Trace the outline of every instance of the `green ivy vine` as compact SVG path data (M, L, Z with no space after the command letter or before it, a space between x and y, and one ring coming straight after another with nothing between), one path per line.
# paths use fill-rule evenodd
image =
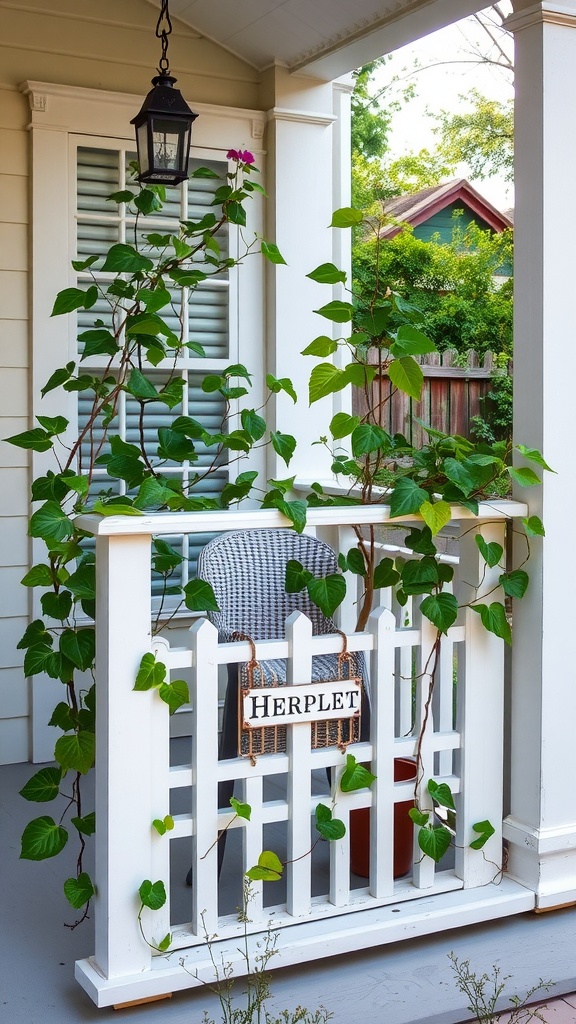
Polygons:
M86 917L95 889L84 867L85 842L95 831L94 813L83 806L81 779L93 768L95 745L94 652L95 558L74 518L88 511L104 516L228 509L250 497L283 513L299 533L305 528L307 508L341 504L388 504L394 518L418 514L423 524L411 527L404 543L414 553L411 559L380 557L374 528L356 528L357 546L339 556L339 572L317 580L297 561L288 562L285 588L294 593L304 589L326 615L332 615L346 594L345 570L363 579L357 629L366 627L375 588L392 587L401 606L414 594L422 598L421 611L437 629L434 659L427 667L431 698L440 638L458 618L458 599L445 590L454 570L440 561L434 538L450 519L454 503L477 514L480 500L502 491L502 480L528 486L540 483L536 469L550 469L539 452L518 443L475 441L428 431L428 442L419 450L382 428L382 401L373 385L384 370L395 387L418 401L424 379L416 357L435 349L426 334L423 314L375 273L374 292L368 295L349 287L347 299L333 298L315 312L332 327L305 346L302 354L320 359L310 372L309 403L350 388L361 396L361 412L335 414L317 442L329 452L332 470L348 493L334 498L317 482L304 499L294 495L294 477L258 483L255 470L242 470L215 495L207 485L224 464L233 472L255 450L269 444L288 468L298 442L291 434L269 428L265 412L272 396L281 392L298 401L291 379L266 376L267 396L259 408L249 400L253 374L239 362L202 378L201 392L221 396L224 411L217 429L210 429L197 417L178 414L184 386L177 359L185 348L202 358L202 345L188 338L173 293L181 288L190 291L258 254L275 265L285 262L276 245L246 234L246 203L254 193L263 193L251 153L230 150L231 169L215 191L211 210L198 220L183 220L176 232L159 233L141 222L161 208L166 195L162 186L133 187L110 195L110 203L126 206L135 219L134 242L114 243L104 256L72 261L73 270L90 277L85 286L66 288L55 297L53 317L105 307L106 318L96 315L91 328L78 333L79 356L54 371L42 390L42 397L58 389L89 399L89 411L81 430L73 438L65 416L37 416L38 425L7 440L21 448L51 455L52 467L32 482L29 534L43 543L46 555L23 577L23 586L39 589L42 616L30 623L20 641L26 678L43 673L62 682L63 692L49 722L57 731L53 766L40 769L22 788L24 799L43 804L64 796L64 810L56 820L47 814L33 819L23 831L21 857L36 861L62 852L72 831L78 842L76 873L63 884L67 900ZM164 539L153 540L152 567L163 585L154 631L158 632L179 608L199 613L218 609L211 586L196 578L179 587L174 578L184 556ZM134 689L155 688L172 713L189 699L184 681L169 681L164 665L144 651ZM502 546L486 543L479 533L475 541L488 567L501 566L499 582L508 598L521 599L529 583L525 567L506 568ZM510 644L509 612L501 601L470 603L486 628ZM138 408L138 442L129 444L115 430L121 395L128 395ZM169 425L158 428L154 454L145 438L146 409L151 403L162 403L173 415ZM346 273L328 262L309 272L313 283L348 289ZM333 228L370 230L370 221L361 211L345 208L334 213ZM240 254L233 259L223 251L217 236L226 227L238 232ZM100 467L127 492L119 496L97 486ZM544 533L539 518L531 515L522 521L527 540ZM189 464L189 476L177 480L167 466ZM317 815L318 829L335 827L323 808ZM217 179L216 171L200 166L191 176ZM199 447L211 454L206 465L196 469ZM105 367L98 373L85 361L99 355ZM345 351L344 366L326 360L339 350ZM334 339L334 325L344 325L344 335ZM414 822L426 833L429 824L420 817ZM153 370L164 371L161 385Z

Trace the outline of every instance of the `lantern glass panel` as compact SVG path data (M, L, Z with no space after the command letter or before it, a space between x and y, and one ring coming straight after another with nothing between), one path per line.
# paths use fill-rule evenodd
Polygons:
M152 117L152 132L153 162L155 171L180 172L186 174L187 168L190 133L190 126L186 122L170 120L165 118Z
M152 122L153 163L156 170L176 170L180 167L182 132L185 126L172 120L153 117Z
M146 121L137 128L136 132L138 155L138 162L141 175L148 174L150 166L148 147L148 129L147 122Z

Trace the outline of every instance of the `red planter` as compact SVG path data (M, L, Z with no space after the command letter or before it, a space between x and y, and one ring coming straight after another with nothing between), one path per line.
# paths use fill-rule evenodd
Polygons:
M412 800L395 803L393 812L394 826L393 874L397 878L407 874L412 867L413 851L413 825L408 812L414 804ZM350 861L352 873L365 878L369 878L370 830L370 808L360 808L350 811ZM394 782L414 780L416 776L416 764L411 758L396 758L394 762Z

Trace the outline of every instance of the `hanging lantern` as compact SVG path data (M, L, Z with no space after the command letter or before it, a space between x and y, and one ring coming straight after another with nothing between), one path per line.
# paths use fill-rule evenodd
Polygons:
M146 97L141 109L131 123L135 125L139 167L140 171L138 178L140 182L173 185L187 179L192 124L198 115L191 110L178 89L174 88L175 79L170 73L167 55L168 37L172 30L168 7L168 0L162 0L162 6L156 29L156 36L162 40L162 56L159 63L158 74L152 81L153 87Z

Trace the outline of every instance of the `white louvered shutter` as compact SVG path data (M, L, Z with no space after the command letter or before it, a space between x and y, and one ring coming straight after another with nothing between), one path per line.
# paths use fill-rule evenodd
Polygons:
M209 430L222 429L225 404L220 393L204 394L200 386L204 374L217 371L230 363L229 338L229 280L223 274L200 284L194 291L174 286L171 290L175 312L169 315L162 309L161 314L176 333L180 334L180 318L184 307L184 340L201 344L206 355L201 359L185 348L175 364L185 383L182 404L171 410L160 402L146 405L144 430L148 454L156 456L158 427L169 425L177 415L189 415L202 421ZM110 194L130 186L130 162L136 155L120 144L104 148L79 144L77 151L77 255L79 260L91 255L103 256L110 246L118 241L134 244L135 218L128 213L126 207L106 200ZM227 163L193 159L190 166L208 166L218 174L219 178L198 178L167 189L167 200L162 210L147 217L139 216L137 228L139 238L148 232L176 233L181 219L199 220L206 212L219 210L211 205L216 189L226 183ZM123 395L110 430L131 443L138 443L139 404L129 396ZM178 583L185 583L189 574L194 574L197 555L209 536L167 538L185 557ZM193 465L176 463L163 465L162 473L186 479L212 462L213 454L197 445L199 458ZM100 300L90 310L78 312L78 333L93 327L96 317L110 325L110 312L105 302ZM93 494L107 491L112 494L125 494L125 482L108 478L104 467L96 467L91 490ZM227 468L225 464L200 484L195 493L211 496L219 492L228 478ZM93 397L90 391L78 394L78 420L80 429L86 424ZM156 369L148 368L147 375L160 386L167 378L169 373L160 366ZM87 371L105 368L104 356L91 358L81 365ZM217 237L223 253L228 247L227 232L223 229ZM81 453L81 469L86 466L89 453L86 446ZM104 260L100 260L91 268L102 281L107 278L97 270ZM79 273L78 284L87 283L91 274ZM152 583L156 594L160 593L160 579ZM97 430L92 437L99 442Z

